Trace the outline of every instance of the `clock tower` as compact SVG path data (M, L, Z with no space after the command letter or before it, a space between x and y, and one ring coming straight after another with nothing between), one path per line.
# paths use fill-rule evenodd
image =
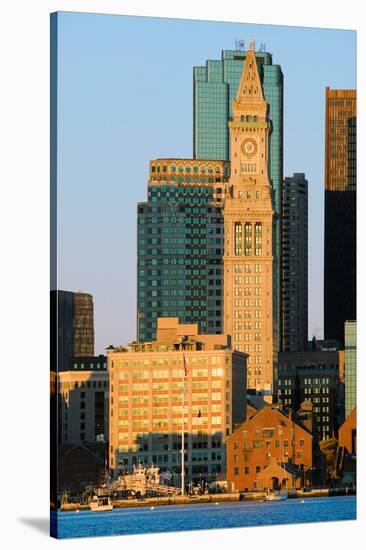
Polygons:
M274 219L275 215L271 185L268 174L268 149L270 126L267 103L264 98L255 53L253 40L249 46L241 79L236 96L232 104L232 118L229 122L231 173L223 211L224 217L224 333L231 335L233 348L249 354L247 387L258 390L265 390L265 394L272 394L277 353L274 335L274 306L273 277L274 250Z

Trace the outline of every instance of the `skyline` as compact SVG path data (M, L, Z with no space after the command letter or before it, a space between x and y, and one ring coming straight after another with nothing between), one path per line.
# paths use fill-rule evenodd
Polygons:
M160 19L154 18L61 13L60 18L59 51L59 138L60 160L59 185L59 289L88 292L93 295L95 307L96 352L101 354L109 344L118 344L135 338L136 284L136 202L145 200L149 159L165 157L192 157L192 84L193 66L202 65L206 59L220 59L222 49L234 49L236 38L244 38L247 44L253 35L257 45L264 41L273 55L273 62L282 66L285 84L284 149L284 176L292 176L292 172L304 172L309 184L309 335L322 336L323 257L324 121L325 88L355 88L355 32L293 27ZM131 59L118 57L135 34L136 25L142 30ZM119 62L133 76L135 87L124 88L124 78L114 70ZM307 44L307 52L287 48L293 33ZM194 32L182 52L178 50L182 33L189 24ZM163 29L156 44L149 44L148 33L157 33L157 26ZM155 63L144 63L146 42ZM98 182L108 179L109 193L102 192ZM307 72L303 70L306 54L310 58ZM345 69L337 78L335 69L340 66ZM129 242L122 241L125 234L131 235ZM123 258L135 258L123 265ZM99 226L92 223L99 215ZM214 25L215 37L209 32ZM138 72L138 61L144 70ZM125 146L120 156L120 143ZM134 186L125 190L130 181ZM105 78L95 79L97 73ZM310 77L310 86L304 74ZM299 95L303 101L298 105Z

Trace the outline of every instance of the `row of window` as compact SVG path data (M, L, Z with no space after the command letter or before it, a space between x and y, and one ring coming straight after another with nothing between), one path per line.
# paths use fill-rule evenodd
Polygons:
M253 305L253 300L247 298L243 300L239 298L240 299L236 298L234 301L234 306L237 307L242 307L244 304L244 307L252 307ZM260 298L256 298L255 300L254 298L254 307L258 307L262 306L262 301Z
M191 173L192 170L194 174L199 172L204 173L208 172L209 173L220 173L221 171L220 166L216 165L215 168L210 164L207 169L203 164L199 170L199 165L193 165L193 169L188 165L185 166L185 168L181 165L177 166L173 164L170 168L172 173L177 173L175 172L184 173L182 172ZM160 167L162 172L167 172L167 165L159 166L152 165L151 170L153 173L160 172Z
M253 310L255 311L247 310L242 310L244 311L239 310L235 310L234 313L234 318L237 319L241 319L243 318L248 319L252 319L252 317L257 318L262 318L262 311L260 310Z
M241 283L248 284L252 284L253 282L256 284L261 284L262 282L262 277L260 276L254 276L256 277L248 276L243 277L241 276L235 276L234 279L234 283L237 284L243 284Z

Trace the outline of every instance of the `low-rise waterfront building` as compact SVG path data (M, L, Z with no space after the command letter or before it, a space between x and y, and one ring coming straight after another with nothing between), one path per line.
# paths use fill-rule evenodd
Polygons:
M227 441L227 478L234 490L243 491L262 489L276 489L282 487L290 488L302 486L311 480L312 457L312 434L307 428L275 406L265 406L258 411L252 411L252 416L248 416L246 421L234 431Z
M179 318L159 318L157 322L157 338L155 342L133 343L124 348L108 351L108 368L110 376L110 406L109 461L110 468L116 473L122 468L129 469L136 463L153 464L164 470L169 470L173 475L173 482L179 483L181 472L181 452L183 431L185 454L184 461L187 481L214 480L216 475L225 472L226 460L226 439L232 432L235 425L244 421L246 412L246 365L247 355L232 349L229 337L222 335L199 335L197 325L179 324Z
M79 444L85 442L93 443L106 441L108 437L108 428L109 416L108 412L109 402L109 380L105 356L70 358L69 365L70 370L58 373L58 435L60 444Z

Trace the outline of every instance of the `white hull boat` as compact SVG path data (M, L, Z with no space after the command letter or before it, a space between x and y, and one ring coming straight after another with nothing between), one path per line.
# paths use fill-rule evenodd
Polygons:
M286 500L288 497L288 493L284 491L272 491L267 494L265 498L266 501L279 501Z
M90 507L91 511L96 512L103 512L110 511L113 509L113 505L111 500L110 497L100 497L94 496L90 503Z

